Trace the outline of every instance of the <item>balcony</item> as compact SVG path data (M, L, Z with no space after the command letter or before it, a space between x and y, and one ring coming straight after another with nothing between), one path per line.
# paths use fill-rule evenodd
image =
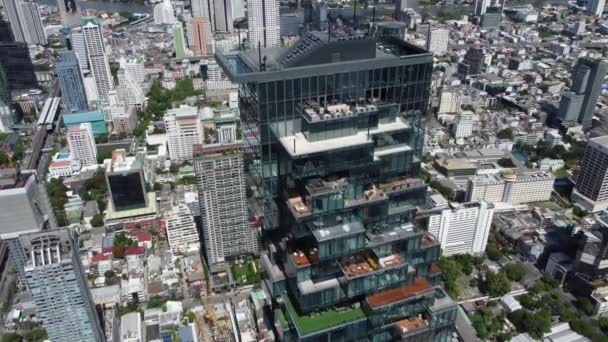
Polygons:
M312 215L312 210L306 205L301 197L292 197L287 200L287 205L295 219L299 219L307 217Z
M311 261L318 262L318 252L316 248L315 248L306 253L299 249L296 250L290 254L291 259L296 267L303 267L310 266Z
M363 253L342 259L340 266L347 279L354 279L375 272L377 273L384 270L401 266L405 264L405 260L400 254L395 254L378 259L366 253Z
M422 179L410 177L399 177L379 184L378 187L383 193L389 194L411 190L415 189L419 189L426 186Z
M367 237L372 247L404 240L416 235L420 234L416 229L414 225L410 223L406 223L392 227L379 227L375 228L370 232L369 230L367 233Z
M424 250L425 249L433 247L440 245L440 244L430 233L426 233L422 236L421 241L421 246Z
M428 330L429 326L429 322L420 316L412 319L406 319L395 322L395 326L401 338L405 338L414 334L420 333L426 330Z
M398 303L407 300L424 296L434 295L435 291L429 283L423 277L418 277L409 285L389 290L366 297L366 302L373 311L380 309L385 306Z

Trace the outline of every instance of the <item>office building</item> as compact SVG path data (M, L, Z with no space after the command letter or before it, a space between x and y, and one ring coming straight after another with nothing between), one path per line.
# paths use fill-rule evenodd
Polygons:
M467 201L473 202L484 201L492 203L499 202L503 202L513 204L520 204L546 201L550 200L555 180L555 176L551 173L547 172L526 172L518 174L511 172L505 172L501 175L480 175L469 178L467 189Z
M431 29L428 36L427 41L427 50L432 52L436 55L441 55L445 54L448 50L449 38L449 29Z
M461 78L466 78L470 76L475 76L481 74L483 70L485 58L485 53L479 42L475 42L467 51L464 56L463 61L458 64L458 73Z
M84 34L81 27L76 27L71 29L70 34L70 41L72 50L78 57L79 64L81 69L83 73L89 73L89 63Z
M3 1L6 3L10 1L17 1L19 6L18 10L20 15L20 25L23 31L24 41L30 45L47 45L48 43L45 29L42 21L38 4L36 1L29 1L9 0Z
M201 246L199 238L199 235L194 218L190 210L186 204L180 204L165 215L166 223L167 235L169 246L174 254L182 254L188 252L200 250Z
M0 42L0 63L4 68L8 81L13 90L27 90L39 87L34 71L34 67L30 56L28 47L26 43L18 42Z
M593 138L588 141L582 161L580 171L576 179L576 184L571 198L581 207L590 212L598 212L608 209L608 136Z
M64 109L67 112L78 112L87 110L88 107L86 93L84 84L84 80L77 55L72 51L66 51L61 54L61 59L56 67L57 76L62 94Z
M263 48L271 48L281 46L280 33L279 8L280 10L279 0L250 0L247 4L248 34L248 38L247 40L250 48L256 48L259 46Z
M108 92L113 89L114 82L110 70L108 59L105 50L102 30L97 18L91 17L83 18L83 24L82 29L84 37L87 54L92 75L95 81L96 90L100 99L107 99Z
M117 92L119 101L123 102L127 106L134 106L138 108L142 108L145 107L145 96L141 86L127 70L127 69L121 66L117 72L118 83Z
M491 226L494 209L492 204L482 201L481 202L457 203L450 203L450 208L431 211L428 221L428 232L434 235L441 244L444 256L448 256L460 254L467 254L478 255L485 251Z
M176 18L173 6L169 0L163 0L163 1L154 6L154 23L157 25L173 25L179 22Z
M591 130L594 112L601 90L604 78L608 70L608 63L603 61L585 57L578 59L573 71L570 91L562 95L559 111L560 119L564 125L568 125L575 123L581 124L584 130Z
M11 87L6 73L3 66L0 63L0 105L6 105L10 106L12 103L12 98Z
M191 52L188 48L186 44L183 27L181 23L177 23L172 28L174 48L175 52L175 57L179 59L187 58L191 56Z
M20 254L23 258L17 266L25 276L25 283L32 297L32 301L36 306L38 316L41 320L50 340L60 342L83 341L91 342L106 341L87 283L87 279L80 262L78 237L76 233L65 228L57 230L25 234L17 238L18 243L13 244L10 248L20 248L15 254Z
M203 135L201 123L198 116L198 112L197 107L183 106L179 108L168 110L164 117L169 152L169 156L173 163L180 163L187 160L191 161L193 157L193 145L200 144L203 142L202 137Z
M487 10L490 6L492 2L492 0L475 0L474 8L475 12L475 16L476 15L480 16L485 14Z
M239 84L241 122L247 159L246 166L250 224L261 228L265 247L260 259L263 277L262 286L272 299L271 314L276 317L284 340L305 341L331 340L352 341L381 340L407 340L414 336L421 340L447 340L451 338L456 306L439 286L437 262L441 245L431 235L415 226L416 207L425 205L426 186L418 176L424 136L424 118L427 114L432 70L432 54L393 36L355 37L341 31L327 32L311 31L286 51L282 49L261 50L255 49L216 55L219 64L234 82ZM414 86L421 91L401 96L397 89ZM334 313L342 318L329 319Z
M66 137L68 146L72 159L79 160L82 166L97 165L97 151L94 137L91 125L90 123L83 123L78 126L73 126L69 128Z
M109 203L112 207L113 211L123 211L135 209L148 208L148 197L146 192L145 181L143 173L143 161L141 156L127 157L125 149L118 149L113 151L111 160L104 161L106 168L106 175L110 200Z
M605 4L605 0L589 0L588 2L587 0L586 11L587 13L592 16L601 17L604 11Z
M480 24L480 28L484 30L496 30L500 28L501 19L502 13L502 7L494 7L492 6L487 8L485 13L481 17Z
M210 54L212 51L209 47L210 43L212 42L213 36L212 36L210 23L208 19L199 17L195 17L190 20L190 22L192 33L192 39L193 41L192 48L194 55L199 56Z
M0 221L3 225L0 229L0 239L6 240L16 238L21 234L39 231L46 227L50 224L49 220L53 220L50 204L48 200L44 184L38 182L37 177L33 174L27 174L17 173L18 170L5 168L0 176L0 206L2 209L0 212Z
M194 145L194 165L199 195L200 210L202 219L202 233L207 261L212 272L219 272L225 270L229 258L244 255L257 254L259 250L257 229L249 221L246 192L244 159L241 141L231 142L232 143L201 145Z

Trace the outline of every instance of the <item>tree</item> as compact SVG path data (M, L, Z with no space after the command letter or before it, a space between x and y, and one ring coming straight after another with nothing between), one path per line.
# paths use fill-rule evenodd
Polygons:
M92 218L90 222L93 227L100 227L104 225L104 223L103 214L99 213L96 213Z
M508 278L504 272L495 273L489 270L486 275L486 286L487 290L492 297L499 297L505 295L511 291L511 283Z
M530 310L534 310L539 308L540 307L540 303L533 298L533 297L528 294L524 294L520 296L519 295L518 300L522 306L523 307Z
M6 165L8 164L10 160L8 155L7 155L5 151L1 150L0 151L0 165Z
M179 171L179 165L175 164L171 164L170 169L169 169L172 174L177 174Z
M158 191L162 190L162 184L161 184L157 182L155 182L153 186L154 191Z
M104 273L105 280L105 284L108 286L112 285L114 283L115 273L111 270L109 270Z
M506 139L513 140L514 137L512 128L506 128L501 130L497 133L497 137L500 139Z
M456 282L461 273L461 268L460 264L456 262L453 258L441 257L439 260L439 266L441 270L441 274L445 289L452 298L459 298L459 290L458 286Z
M190 311L189 310L187 314L188 320L190 323L194 323L196 319L196 314L194 312Z
M518 262L516 263L509 264L503 267L503 270L506 274L509 279L513 281L518 281L522 280L525 275L525 271L522 264Z
M494 243L488 243L486 249L486 254L489 259L493 261L499 261L502 255Z
M43 341L49 338L48 337L46 330L43 328L34 328L25 334L25 339L30 342L34 342Z
M515 167L515 165L512 160L511 158L500 158L497 163L501 166L504 167Z
M578 300L578 304L585 314L589 316L595 314L595 309L593 305L588 298L584 297L579 297Z
M19 334L12 332L8 332L3 335L2 336L1 342L19 342L23 341L23 339Z

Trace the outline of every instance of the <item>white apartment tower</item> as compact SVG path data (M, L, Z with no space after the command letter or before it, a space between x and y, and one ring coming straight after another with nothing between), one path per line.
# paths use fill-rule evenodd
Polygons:
M605 4L605 0L591 0L587 2L587 12L589 15L596 16L602 16L604 10Z
M3 4L16 42L24 42L31 45L46 45L48 42L40 14L38 3L34 1L14 0L4 0Z
M225 266L226 259L230 257L248 254L258 254L258 247L257 230L250 224L246 194L245 168L241 141L232 143L204 145L196 145L195 150L194 165L199 195L199 199L203 228L203 234L206 257L212 272L220 270Z
M175 163L180 163L187 160L190 161L193 157L193 145L202 144L202 126L198 116L198 111L196 107L182 106L179 108L168 110L164 117L170 158Z
M74 27L70 33L72 49L78 57L79 61L80 67L83 73L88 73L89 71L88 57L84 35L81 27Z
M97 165L97 152L92 128L90 123L83 123L78 126L69 127L67 134L67 142L72 158L80 161L82 166Z
M454 137L457 139L465 138L471 136L473 132L474 116L472 112L465 111L460 114L458 121L454 129Z
M120 66L125 69L130 74L134 81L139 84L144 83L145 79L145 72L144 63L142 59L136 58L132 58L128 59L122 58L119 62Z
M194 219L190 210L186 204L180 204L171 211L166 217L168 242L172 252L175 254L180 253L185 253L189 251L196 251L200 250L200 242L198 233Z
M432 29L429 33L427 41L427 49L437 55L441 55L445 54L448 50L449 38L449 29Z
M459 254L476 254L483 253L485 250L491 226L494 211L493 205L483 202L473 202L461 204L455 203L451 203L448 209L437 210L431 212L428 223L428 231L435 236L440 243L443 251L443 255L448 256Z
M438 114L455 113L459 113L461 105L461 95L457 90L448 88L443 88L441 91L440 101L439 103Z
M169 0L163 0L163 1L154 6L153 14L154 16L154 23L157 25L172 25L178 22L176 18L173 6Z
M89 63L95 83L98 95L100 99L107 99L108 92L113 89L113 81L103 41L103 37L101 27L95 18L93 19L87 19L87 23L82 27Z
M263 48L279 47L281 43L280 37L279 4L279 0L249 0L247 4L247 16L249 28L248 33L249 48L257 48L259 44Z
M505 172L502 176L494 175L482 175L469 178L467 189L467 200L472 201L503 202L513 204L520 204L546 201L550 200L555 180L555 176L548 172L533 172L517 174L510 172Z
M119 100L123 102L128 106L135 106L142 109L145 105L145 97L142 89L140 85L125 68L122 67L117 71L118 85L117 91Z

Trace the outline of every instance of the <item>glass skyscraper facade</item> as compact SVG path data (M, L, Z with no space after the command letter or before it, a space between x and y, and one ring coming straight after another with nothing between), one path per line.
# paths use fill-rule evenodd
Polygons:
M451 337L457 306L438 285L440 272L436 264L439 257L439 243L415 225L416 207L424 203L426 186L418 176L423 143L424 121L428 106L432 69L432 54L392 36L371 36L349 33L310 32L291 48L253 49L216 56L219 63L239 88L242 129L248 157L246 164L251 221L262 227L264 249L260 260L263 276L262 286L272 300L269 320L273 322L281 339L287 341L448 341Z
M86 95L82 73L80 69L80 63L76 54L72 51L67 51L61 54L61 60L56 67L59 84L62 92L64 105L66 112L78 112L87 110L87 102Z

